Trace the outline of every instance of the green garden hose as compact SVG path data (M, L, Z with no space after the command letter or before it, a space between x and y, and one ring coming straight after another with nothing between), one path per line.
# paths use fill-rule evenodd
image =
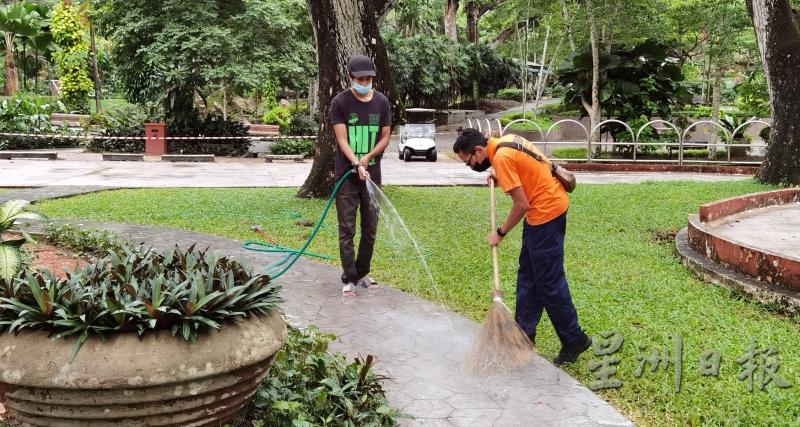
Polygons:
M242 245L244 249L262 252L274 252L287 254L283 258L269 265L265 269L266 273L274 280L278 278L292 267L299 257L303 255L307 255L325 259L333 259L327 256L306 252L306 250L316 235L328 213L337 192L344 181L353 171L349 170L337 181L328 199L321 215L310 235L302 247L297 250L281 246L276 244L249 240L244 242Z

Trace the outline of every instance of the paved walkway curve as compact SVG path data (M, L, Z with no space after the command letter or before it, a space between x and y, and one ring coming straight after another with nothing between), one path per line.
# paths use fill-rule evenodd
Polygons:
M615 426L632 425L629 421L608 404L567 374L537 355L531 364L515 372L484 378L463 375L460 364L479 325L436 304L387 286L359 291L356 298L342 298L340 294L339 271L336 267L302 259L277 282L283 285L282 296L286 301L282 306L289 321L297 326L314 325L337 336L330 350L352 356L375 355L377 371L392 378L384 384L391 404L413 418L402 421L407 426L496 426ZM218 254L236 257L256 267L276 260L276 255L243 250L238 241L198 233L141 225L72 221L77 226L114 231L134 242L141 242L164 250L176 244L186 246L198 241L201 247L208 246ZM0 193L0 201L14 199L38 200L100 190L101 186L74 188L18 190Z

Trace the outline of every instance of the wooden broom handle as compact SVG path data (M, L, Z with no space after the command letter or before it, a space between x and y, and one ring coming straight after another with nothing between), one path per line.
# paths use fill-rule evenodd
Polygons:
M494 289L496 293L500 291L499 266L497 246L492 246L493 281ZM496 232L497 226L496 227L495 198L495 188L494 179L490 179L490 206L491 228L492 233Z

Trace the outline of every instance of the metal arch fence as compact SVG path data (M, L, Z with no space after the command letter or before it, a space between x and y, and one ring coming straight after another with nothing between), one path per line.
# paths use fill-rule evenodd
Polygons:
M673 123L666 120L658 119L652 120L644 124L635 132L628 123L614 119L605 120L599 123L590 130L580 121L572 119L562 119L551 125L545 132L539 124L529 119L521 118L512 121L503 126L499 119L483 119L485 124L481 125L481 119L466 119L467 128L476 128L487 136L492 136L495 131L500 136L504 136L515 123L527 123L538 133L538 138L528 139L532 142L543 144L544 151L547 152L548 145L565 146L574 146L578 144L585 143L587 153L586 162L623 162L676 163L680 165L691 163L732 164L741 165L760 165L762 160L742 160L732 159L731 153L734 146L734 137L739 131L747 129L756 124L770 126L770 123L760 119L750 119L741 124L731 132L719 123L711 120L699 120L682 129ZM610 123L616 123L624 126L632 141L591 141L591 135L603 126ZM647 128L659 124L675 132L677 142L641 142L642 132ZM560 126L569 123L575 125L582 129L586 140L574 141L550 141L551 132ZM632 158L593 158L593 148L599 147L632 146ZM702 124L706 124L722 132L725 138L714 138L714 140L693 142L687 140L691 130ZM686 149L700 148L711 149L726 148L726 158L721 160L713 159L686 159L684 155ZM650 146L666 147L670 153L676 148L678 154L676 159L645 159L637 158L641 147ZM555 159L559 160L578 160L576 159Z

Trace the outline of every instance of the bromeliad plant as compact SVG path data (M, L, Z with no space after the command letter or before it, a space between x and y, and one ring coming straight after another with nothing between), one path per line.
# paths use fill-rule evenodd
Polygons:
M373 356L347 363L345 356L328 352L328 344L337 337L323 333L311 326L303 330L290 328L285 347L277 354L269 377L265 379L257 391L249 407L231 423L231 427L260 426L344 426L375 427L394 426L398 424L399 412L389 406L382 383L387 378L374 372Z
M168 330L193 343L201 332L220 328L223 323L253 313L268 314L277 308L280 301L278 295L279 287L270 286L270 276L254 274L240 263L227 257L217 257L193 246L185 250L176 247L164 254L142 248L126 248L121 252L110 249L106 257L67 274L67 278L59 279L49 271L27 271L10 284L0 285L0 329L14 333L26 328L46 331L58 338L72 336L79 337L69 358L73 359L83 342L92 334L103 338L110 333L136 332L140 335L152 330Z
M7 231L19 220L39 220L44 218L41 214L28 210L30 202L22 200L11 200L0 205L0 285L11 282L18 273L22 266L23 262L23 255L20 247L26 242L35 242L26 232L22 231L22 238L5 240L2 236Z

